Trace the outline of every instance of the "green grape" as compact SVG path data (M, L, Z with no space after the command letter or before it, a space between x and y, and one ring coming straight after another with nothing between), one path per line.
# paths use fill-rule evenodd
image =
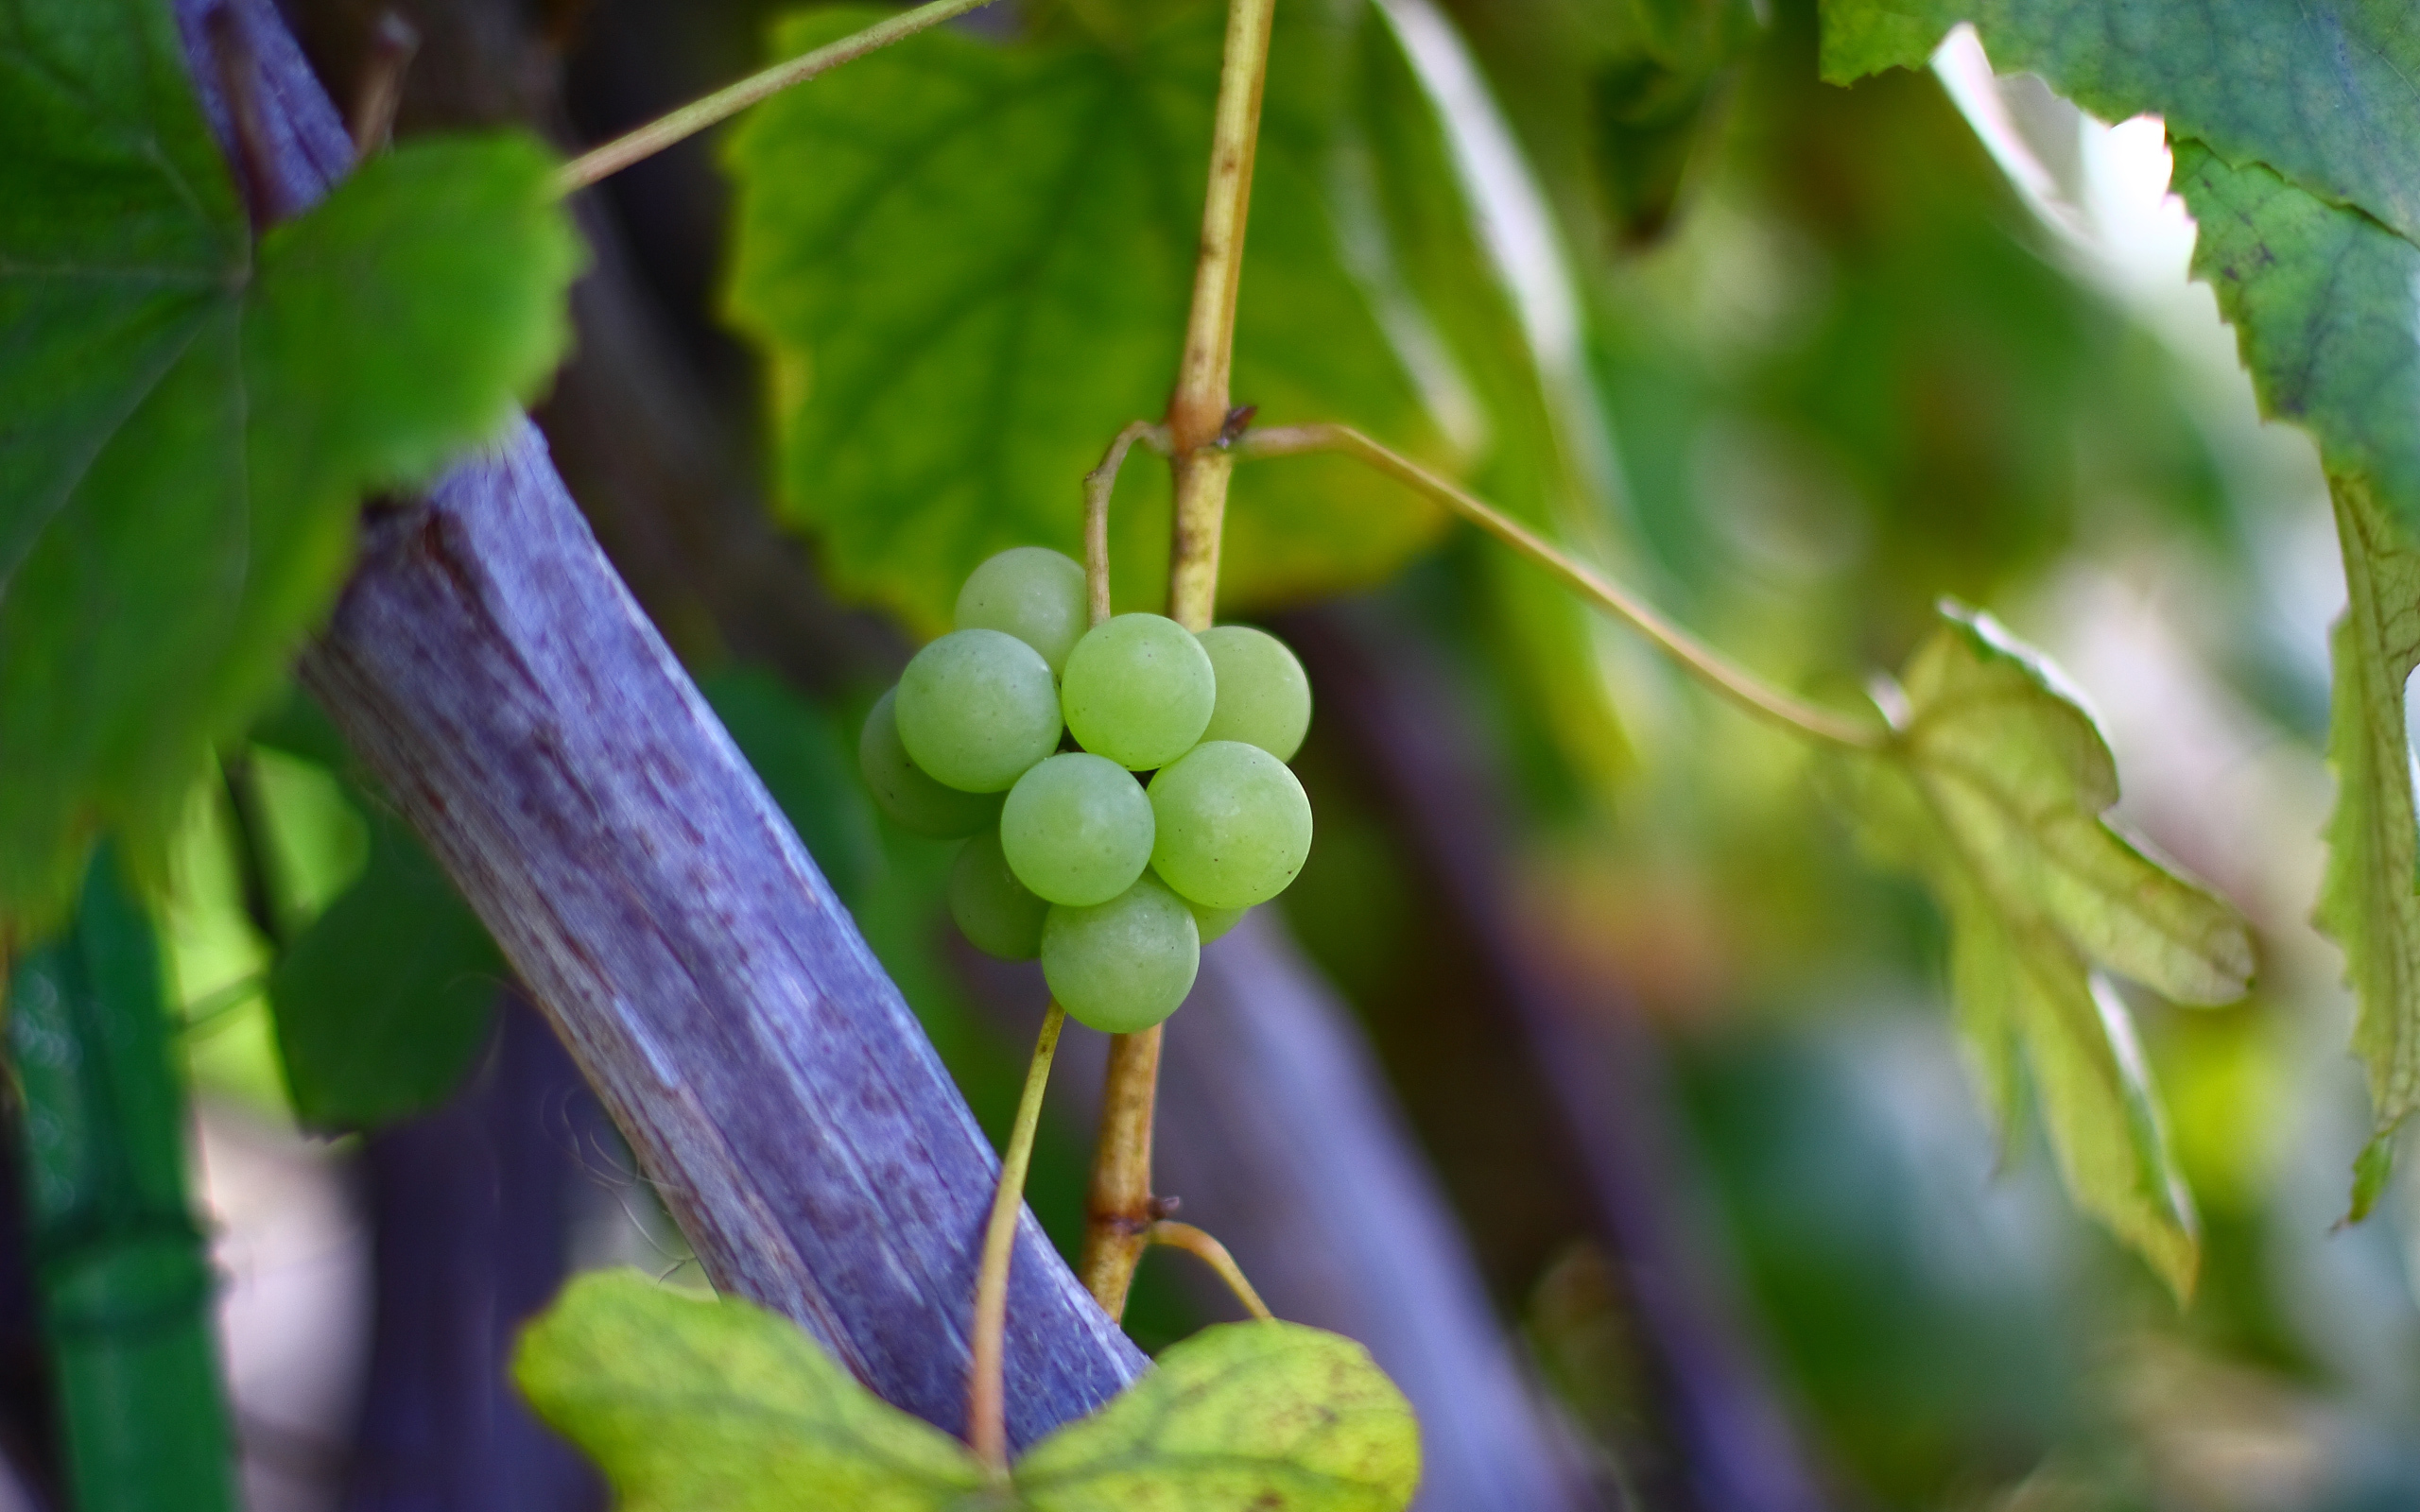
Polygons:
M1057 747L1061 727L1057 692L1047 664L1033 647L998 630L977 628L951 632L925 646L909 662L897 688L896 719L902 743L917 766L947 786L974 793L1002 792Z
M1041 957L1046 980L1060 1005L1080 1022L1106 1033L1133 1033L1162 1022L1183 1003L1197 974L1200 952L1197 924L1186 903L1148 873L1113 901L1086 907L1051 906L1042 932Z
M967 579L957 601L954 622L956 629L985 628L1005 632L1028 644L1043 656L1055 676L1063 671L1068 655L1088 626L1088 595L1083 567L1066 556L1043 546L1019 546L996 554L978 566Z
M1201 632L1198 638L1210 658L1216 676L1216 706L1201 738L1204 741L1240 741L1265 749L1283 762L1290 761L1302 744L1311 716L1311 692L1308 679L1297 658L1283 642L1262 630L1243 626L1222 626Z
M899 737L895 713L896 688L885 692L873 708L862 730L859 747L860 770L879 810L910 833L936 838L950 838L969 834L994 822L1002 802L1001 796L968 793L943 785L914 765Z
M1052 903L1081 906L1103 903L1122 894L1141 875L1150 860L1154 828L1152 806L1132 774L1103 757L1079 752L1052 756L1028 770L1011 789L1002 813L1001 838L1008 863L1027 887Z
M1160 877L1192 902L1218 909L1248 907L1276 896L1295 878L1306 859L1312 835L1312 817L1308 799L1292 772L1269 751L1238 742L1221 741L1202 744L1153 777L1149 793L1157 822L1152 866Z
M950 910L961 932L977 949L996 957L1012 960L1032 959L1039 954L1044 921L1050 905L1025 886L1008 866L997 829L987 829L968 839L954 864L946 889Z
M1201 943L1205 946L1228 933L1250 910L1245 908L1213 909L1188 901L1188 905L1195 918Z
M1063 704L1068 726L1082 747L1133 770L1151 770L1175 760L1196 745L1216 703L1215 676L1207 651L1175 621L1155 614L1131 613L1116 616L1089 630L1069 656L1062 680Z

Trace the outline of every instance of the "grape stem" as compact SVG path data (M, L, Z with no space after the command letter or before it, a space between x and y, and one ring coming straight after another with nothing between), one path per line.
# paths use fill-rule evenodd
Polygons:
M1152 1244L1182 1249L1196 1256L1209 1265L1256 1320L1272 1321L1274 1316L1245 1276L1232 1255L1218 1239L1195 1226L1171 1220L1163 1220L1152 1225L1149 1237Z
M1247 458L1333 453L1354 457L1441 504L1541 566L1574 593L1639 632L1704 685L1750 713L1826 744L1866 751L1884 750L1893 739L1887 726L1816 705L1775 689L1704 644L1624 587L1569 555L1501 511L1352 427L1326 422L1250 432L1234 444L1234 454Z
M1195 284L1179 373L1167 418L1167 449L1174 479L1174 528L1168 615L1196 633L1212 625L1227 483L1233 463L1228 428L1233 331L1274 0L1230 0ZM1162 1028L1112 1037L1101 1122L1094 1154L1080 1273L1087 1288L1113 1319L1121 1316L1135 1267L1159 1217L1151 1192L1151 1144Z
M578 191L703 130L776 94L939 24L981 8L992 0L932 0L826 45L770 67L670 112L580 156L561 169L556 183L563 195Z
M1121 430L1096 469L1084 475L1083 486L1086 508L1084 533L1085 567L1090 625L1098 626L1112 616L1108 539L1108 513L1118 474L1132 445L1141 440L1165 456L1171 451L1167 426L1138 419Z
M968 1385L968 1437L975 1453L996 1477L1005 1480L1009 1465L1005 1424L1004 1344L1008 1287L1017 1225L1044 1092L1064 1022L1064 1011L1054 999L1046 1010L1003 1159L1000 1177L984 1235L975 1301Z

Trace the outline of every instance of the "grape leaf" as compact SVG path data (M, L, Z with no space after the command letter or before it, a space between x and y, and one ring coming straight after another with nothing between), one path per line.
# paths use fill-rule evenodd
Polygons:
M1407 1504L1418 1477L1417 1432L1408 1405L1357 1344L1315 1330L1274 1322L1211 1328L1165 1352L1156 1370L1092 1418L1066 1426L1032 1449L1012 1471L1012 1486L995 1486L963 1444L871 1395L792 1323L742 1301L688 1297L629 1270L582 1276L523 1336L514 1376L542 1416L590 1453L613 1481L625 1512L752 1511L832 1506L873 1512L1139 1512L1182 1507L1190 1512L1391 1512Z
M2319 440L2335 508L2347 585L2347 608L2333 635L2334 689L2329 757L2340 788L2317 922L2342 946L2359 1013L2353 1044L2367 1070L2374 1117L2374 1142L2358 1167L2353 1216L2360 1217L2384 1183L2391 1132L2420 1102L2420 902L2408 686L2420 654L2420 249L2361 214L2327 206L2261 167L2234 168L2194 143L2176 144L2173 180L2201 226L2192 268L2215 289L2265 413L2304 424Z
M38 922L61 905L94 833L121 825L141 851L163 833L209 742L233 733L274 691L283 661L339 586L362 495L425 478L449 455L496 431L550 369L568 339L562 295L580 257L543 148L522 135L421 142L370 163L317 207L255 239L189 89L166 8L134 1L19 0L0 13L0 914Z
M2048 666L1984 615L1945 606L1943 625L1909 662L1888 753L1853 759L1843 793L1876 853L1926 878L1950 917L1952 998L1988 1103L2004 1128L2013 1111L2021 1065L2030 1070L2063 1177L2079 1202L2142 1254L2180 1297L2190 1294L2199 1257L2191 1202L2175 1174L2127 1009L2098 973L2117 971L2181 1003L2221 1003L2242 994L2254 966L2248 929L2226 903L2147 855L2100 817L2118 797L2115 764L2095 724Z
M499 951L442 871L397 816L372 802L370 855L362 875L304 930L274 966L269 983L279 1051L296 1112L305 1126L331 1131L370 1128L430 1109L443 1102L469 1071L486 1041L506 970Z
M771 354L781 492L791 519L822 538L828 569L842 592L882 602L925 630L945 627L959 585L979 559L1011 543L1080 548L1080 479L1122 424L1166 410L1189 299L1221 33L1219 8L1192 4L1116 47L1073 31L1008 47L935 30L761 106L731 141L738 215L730 312ZM1267 422L1340 418L1420 450L1433 438L1414 389L1340 253L1324 208L1338 21L1282 7L1267 90L1236 343L1234 392ZM1236 608L1379 578L1436 532L1436 512L1348 463L1324 458L1237 475L1222 549L1222 602ZM1120 604L1155 608L1164 590L1167 523L1165 472L1143 459L1120 492L1112 539ZM859 27L881 11L815 10L777 28L775 49L786 57Z
M1920 66L1955 23L1975 23L1997 68L2036 73L2059 92L2107 120L2159 112L2173 135L2201 141L2231 164L2264 163L2324 201L2358 207L2406 237L2420 239L2420 32L2403 0L2308 0L2289 6L2256 0L1822 0L1822 66L1824 78L1841 84L1891 66Z

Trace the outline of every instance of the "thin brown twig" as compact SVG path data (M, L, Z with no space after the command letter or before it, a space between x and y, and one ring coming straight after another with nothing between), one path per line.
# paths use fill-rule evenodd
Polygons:
M418 31L398 12L390 8L380 11L370 31L368 55L349 126L357 165L388 145L401 100L405 75L421 43Z
M1352 456L1404 483L1476 524L1549 572L1565 586L1642 634L1707 687L1749 713L1832 745L1868 751L1886 749L1893 738L1886 726L1816 705L1773 688L1702 643L1622 586L1567 554L1498 509L1353 428L1339 424L1311 424L1250 432L1235 444L1235 454L1247 458L1334 453Z
M968 1417L969 1444L987 1467L1004 1478L1009 1468L1005 1420L1004 1350L1007 1296L1016 1227L1045 1088L1064 1022L1064 1011L1054 999L1046 1013L1003 1160L1000 1177L986 1228L977 1280L969 1363Z
M1195 1226L1172 1220L1163 1220L1152 1225L1149 1237L1151 1243L1186 1251L1206 1263L1257 1320L1273 1321L1275 1317L1245 1276L1228 1249L1213 1236Z
M575 192L723 121L768 97L911 35L990 4L992 0L935 0L743 79L583 154L562 168L557 182L563 193Z
M1141 440L1166 455L1168 449L1167 427L1150 421L1134 421L1118 433L1099 464L1083 477L1085 505L1084 547L1090 624L1097 626L1112 616L1108 547L1108 514L1117 478L1127 455L1134 443Z

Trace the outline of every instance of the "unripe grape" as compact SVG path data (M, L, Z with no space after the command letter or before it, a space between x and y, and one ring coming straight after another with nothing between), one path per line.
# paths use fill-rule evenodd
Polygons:
M1042 655L1055 676L1063 672L1070 651L1088 627L1088 600L1084 569L1070 558L1044 546L1016 546L999 553L981 563L968 577L957 601L953 627L958 629L987 628L1005 632L1026 643Z
M1132 613L1115 616L1088 631L1070 653L1062 680L1062 700L1068 727L1084 748L1133 770L1150 770L1173 761L1196 745L1216 703L1215 676L1207 651L1175 621L1155 614Z
M859 753L861 772L879 810L910 833L939 839L969 834L995 822L1002 797L963 792L939 782L913 764L899 737L895 715L896 688L885 692L873 706L861 731Z
M1157 823L1152 866L1159 876L1190 902L1213 908L1244 908L1276 896L1295 878L1306 859L1313 832L1309 799L1292 772L1269 751L1238 742L1219 741L1202 744L1154 776L1149 792Z
M946 890L952 917L968 940L984 953L1006 960L1031 959L1038 955L1045 919L1050 905L1026 887L1008 866L997 829L985 829L968 840L954 863Z
M1058 746L1061 725L1057 690L1044 657L1025 643L998 630L977 628L955 631L927 644L909 662L899 685L895 715L902 743L916 765L945 785L973 793L1002 792Z
M1244 908L1213 909L1188 901L1188 906L1194 915L1201 943L1206 946L1229 932L1251 910Z
M1132 1033L1157 1024L1181 1005L1195 980L1200 955L1198 927L1186 902L1148 873L1115 900L1088 907L1052 906L1042 930L1041 956L1046 980L1060 1005L1080 1022L1107 1033Z
M1028 770L1011 789L1002 812L1001 837L1009 865L1026 886L1049 902L1080 906L1103 903L1124 892L1142 874L1150 858L1155 821L1150 802L1132 773L1101 756L1077 752L1052 756Z
M1201 633L1198 638L1211 660L1216 677L1216 704L1201 738L1204 741L1238 741L1255 746L1288 763L1302 745L1311 715L1311 689L1300 662L1284 643L1264 631L1245 626L1219 626Z

